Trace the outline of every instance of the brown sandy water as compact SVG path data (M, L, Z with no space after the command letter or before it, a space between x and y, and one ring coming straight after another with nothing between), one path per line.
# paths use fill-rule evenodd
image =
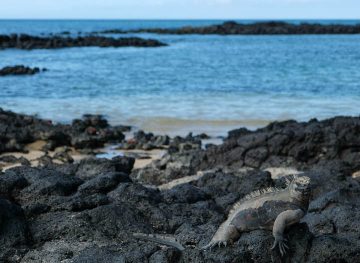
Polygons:
M182 119L178 118L162 117L146 118L140 117L142 118L133 118L129 119L126 123L144 131L148 132L152 132L155 134L164 135L168 135L172 137L179 135L180 136L185 136L191 131L194 135L198 134L205 133L212 137L226 136L228 131L242 127L246 127L253 130L258 128L263 127L272 122L272 120L258 119L230 120L215 120L193 119Z

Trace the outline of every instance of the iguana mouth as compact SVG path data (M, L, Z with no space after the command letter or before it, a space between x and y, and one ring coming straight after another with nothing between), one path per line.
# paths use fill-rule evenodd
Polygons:
M310 180L310 178L306 176L300 176L302 177L297 177L293 182L293 189L294 191L302 194L303 195L305 195L309 193L311 189Z
M301 177L297 177L295 181L296 181L296 183L304 185L306 185L310 184L310 178L306 176L299 176Z

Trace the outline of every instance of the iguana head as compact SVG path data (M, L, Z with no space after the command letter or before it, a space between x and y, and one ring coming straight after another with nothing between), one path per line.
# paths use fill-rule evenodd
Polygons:
M289 187L290 187L290 191L292 196L296 198L300 198L306 196L310 193L310 178L306 176L296 176L291 183Z

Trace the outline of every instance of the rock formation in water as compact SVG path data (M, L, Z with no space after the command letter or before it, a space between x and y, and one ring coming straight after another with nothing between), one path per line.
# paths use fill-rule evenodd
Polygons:
M10 35L0 35L0 49L14 48L30 50L35 49L55 49L59 48L80 47L95 47L93 46L102 47L157 47L164 46L167 45L157 40L149 39L144 39L135 37L121 38L110 38L98 36L92 36L76 37L76 38L56 36L48 37L41 37L33 36L22 34L19 35L15 34Z
M41 70L38 67L32 68L22 65L17 65L15 66L8 66L1 69L0 70L0 76L17 75L33 75L39 73L40 73ZM46 71L47 69L43 68L42 71Z
M116 29L103 31L99 33L119 34L130 33L145 33L168 34L201 34L238 35L288 35L311 34L360 34L360 24L355 25L333 24L328 25L322 24L311 24L307 23L295 24L283 22L260 22L248 24L243 24L231 21L229 21L219 25L203 26L199 27L187 26L179 28L152 28L133 30L120 30Z

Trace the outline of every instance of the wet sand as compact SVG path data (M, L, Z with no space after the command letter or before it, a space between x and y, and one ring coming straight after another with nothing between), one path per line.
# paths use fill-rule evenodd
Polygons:
M127 156L134 157L135 159L134 169L144 168L143 167L149 164L153 161L162 157L166 150L159 150L157 149L148 151L142 150L115 150L111 149L112 145L104 148L96 150L99 152L95 156L99 158L112 158L116 156ZM29 152L25 153L19 152L9 152L1 154L0 153L0 157L8 156L12 156L18 158L22 157L29 161L33 167L39 166L39 159L45 156L46 152L41 150L46 143L45 141L37 141L27 145L25 149ZM68 147L70 156L74 159L74 162L78 162L83 159L90 157L94 155L89 155L83 154L77 151L73 147ZM3 171L14 167L21 166L21 163L9 163L0 161L0 168ZM47 152L48 156L52 157L64 147L59 147L52 151ZM59 160L53 158L53 162L59 164L63 163Z

